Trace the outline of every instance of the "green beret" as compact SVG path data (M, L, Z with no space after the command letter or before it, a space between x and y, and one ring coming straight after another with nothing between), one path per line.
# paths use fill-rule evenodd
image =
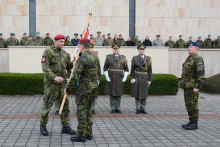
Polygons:
M0 35L3 35L1 32Z
M198 38L201 38L201 36L198 36Z
M90 48L93 48L94 46L91 42L90 44Z
M145 51L146 47L143 43L142 45L140 45L136 48L139 50L140 49L144 49Z
M136 37L139 37L137 34Z
M30 34L28 37L32 37Z
M210 34L207 36L212 36Z
M65 37L68 38L70 36L68 35Z
M112 48L115 49L119 49L121 47L118 45L112 45Z
M219 38L220 36L220 35L218 36Z
M188 37L191 38L192 38L192 36Z
M14 36L16 34L14 33L10 33L11 36Z
M39 34L41 32L37 32L33 35Z

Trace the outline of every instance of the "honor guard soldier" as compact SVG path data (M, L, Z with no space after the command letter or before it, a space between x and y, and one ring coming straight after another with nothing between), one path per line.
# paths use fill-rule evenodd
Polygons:
M135 97L136 109L136 114L138 114L142 113L147 114L146 110L146 101L148 94L148 90L152 80L152 61L151 57L145 55L145 51L146 47L145 45L141 45L137 47L139 54L139 55L133 57L131 64L131 71L130 76L132 85L132 89L131 96L134 97Z
M129 69L128 68L127 60L125 56L119 54L120 50L120 46L116 45L114 45L112 46L113 50L113 54L111 54L107 55L104 65L104 75L106 76L105 93L109 95L110 95L110 101L111 113L122 113L120 106L121 98L122 97L124 88L123 87L124 83L127 79Z

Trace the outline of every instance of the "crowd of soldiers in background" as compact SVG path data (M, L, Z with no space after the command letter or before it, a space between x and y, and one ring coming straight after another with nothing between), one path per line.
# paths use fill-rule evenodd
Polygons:
M90 36L90 42L95 46L110 46L114 45L125 46L138 46L142 44L143 44L147 46L167 46L170 48L186 48L188 43L193 42L192 37L191 35L186 43L182 38L182 35L179 35L179 39L176 42L172 40L172 36L169 36L169 40L164 43L163 40L160 39L160 35L156 35L156 38L152 43L148 36L146 36L145 40L142 42L137 34L132 41L130 37L128 37L126 42L120 33L117 37L116 33L112 39L110 32L108 35L107 33L107 38L105 35L101 35L101 34L100 30L99 32L98 30L96 38L92 33ZM36 32L33 39L32 36L28 36L27 33L23 33L23 38L19 41L16 37L16 33L11 33L9 38L7 40L3 39L3 35L4 34L0 33L0 48L6 48L9 46L19 46L17 45L26 46L50 46L53 44L53 40L50 36L50 33L46 33L46 37L44 38L40 37L40 32ZM211 39L211 35L208 35L206 39L203 42L201 36L198 36L198 40L196 41L199 45L200 48L220 48L220 36L219 36L214 40ZM82 33L79 38L77 33L74 33L74 38L70 40L70 36L68 34L66 37L64 46L77 46L79 41L82 36Z

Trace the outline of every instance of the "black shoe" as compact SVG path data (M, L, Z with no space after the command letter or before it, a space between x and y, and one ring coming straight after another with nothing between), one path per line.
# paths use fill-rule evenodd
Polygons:
M142 112L140 113L147 114L147 112L143 109L139 111Z
M122 113L122 111L118 109L115 111L118 113Z
M49 133L47 129L46 130L46 125L40 125L40 131L43 136L48 136Z
M74 136L76 137L72 137L69 139L73 142L86 142L86 138L84 137Z
M136 109L136 114L140 114L140 110Z
M92 134L90 135L86 135L86 139L88 140L92 140L93 139L93 135Z
M190 123L190 125L186 126L185 127L186 130L194 130L198 129L198 125L195 123Z
M96 114L95 110L92 110L92 113L93 115Z
M56 110L54 114L57 115L59 114L59 110Z
M111 113L116 113L116 110L111 110Z
M64 126L62 129L62 133L66 134L75 135L76 135L76 131L72 130L69 126Z
M182 128L186 129L184 128L189 126L191 122L186 123L188 124L182 124Z

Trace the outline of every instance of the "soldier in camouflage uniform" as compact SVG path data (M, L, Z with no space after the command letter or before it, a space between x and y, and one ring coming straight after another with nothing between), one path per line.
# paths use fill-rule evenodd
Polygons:
M4 38L3 40L3 35L4 34L0 33L0 48L6 48L7 46L6 40Z
M220 34L216 40L215 38L214 45L215 43L215 48L220 48Z
M137 35L136 35L133 41L134 42L134 46L138 46L142 44L143 43L139 40L139 36Z
M183 63L182 68L182 75L180 83L180 87L184 89L184 93L185 105L188 113L189 119L189 123L185 124L182 125L183 128L187 130L193 130L198 129L198 113L199 115L198 103L199 89L201 88L203 79L205 74L204 63L203 58L198 55L197 52L199 46L198 45L196 42L190 42L192 43L188 44L188 51L189 55L185 62Z
M185 48L185 42L182 38L182 35L180 35L178 40L177 40L175 45L177 49L178 48Z
M28 40L28 37L26 32L25 34L24 32L23 37L20 42L20 45L24 46L25 44Z
M10 35L11 37L7 39L7 46L18 46L19 45L19 41L16 37L15 33L11 33Z
M201 41L201 36L198 36L198 40L196 42L199 46L199 48L204 48L204 44L202 40Z
M163 42L160 38L160 35L156 35L156 38L153 42L153 46L163 46Z
M192 40L192 36L190 36L188 41L186 43L186 47L187 49L187 45L192 42L194 42Z
M142 113L147 114L146 110L146 101L148 94L148 90L152 80L152 62L151 57L145 55L145 51L146 47L145 45L141 45L137 47L139 54L139 55L133 57L132 61L131 62L131 71L130 76L132 85L132 89L131 96L135 97L136 109L136 114L138 114Z
M115 41L111 38L111 34L109 32L107 35L107 38L104 43L104 46L112 46L114 42Z
M73 46L72 41L71 43L70 38L68 34L66 37L64 46Z
M42 69L45 75L44 80L44 90L43 105L41 113L40 122L40 130L42 135L46 136L49 134L46 128L46 125L48 121L48 115L56 99L60 107L64 96L64 90L66 86L67 81L66 76L67 78L67 70L72 68L73 66L72 62L70 61L70 57L68 53L62 49L64 45L65 38L66 37L62 35L58 35L54 37L54 45L51 46L47 48L44 52L42 56L41 65L42 63ZM74 135L76 134L76 131L72 130L69 126L69 103L68 96L64 104L63 110L60 116L62 125L63 125L62 132L62 133Z
M25 46L35 46L35 42L32 40L32 36L29 36L27 41L25 42Z
M127 60L125 56L119 54L120 50L120 46L116 45L114 45L112 46L113 50L113 54L110 54L106 56L106 60L105 61L103 70L106 77L105 89L105 93L109 95L110 95L110 101L111 113L122 113L120 106L121 98L121 97L123 94L123 90L124 90L123 86L125 81L127 80L128 72L129 69L128 68Z
M119 38L117 38L116 44L119 46L126 46L126 41L123 39L122 34L119 34ZM116 43L112 44L115 45L115 44Z
M214 48L214 42L211 38L211 35L209 33L208 38L207 37L204 41L204 48Z
M81 57L79 57L76 63L76 65L72 78L69 83L66 89L67 93L69 93L72 86L76 85L79 80L79 87L76 93L76 98L75 102L77 106L77 111L78 127L77 134L76 136L71 138L70 140L74 142L86 142L86 139L91 140L93 139L92 130L93 121L91 112L92 102L94 99L94 95L96 95L98 91L98 67L99 61L97 56L93 54L90 50L90 41L89 39L82 38L79 42L79 48L81 53L82 53Z
M172 39L172 36L169 36L169 40L165 42L165 46L169 46L169 48L174 48L175 47L175 43Z
M36 46L43 46L44 44L44 40L41 36L40 38L40 32L36 32L35 34L35 38L34 36L33 40Z
M50 36L50 33L46 33L46 36L43 41L44 42L44 46L49 46L53 45L53 40Z
M99 30L97 33L97 37L93 38L95 39L95 46L103 46L104 44L104 40L101 36L101 32Z

